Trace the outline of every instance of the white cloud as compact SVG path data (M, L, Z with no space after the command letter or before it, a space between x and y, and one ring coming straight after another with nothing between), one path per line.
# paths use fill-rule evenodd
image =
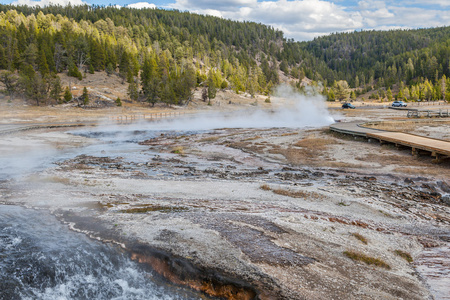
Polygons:
M405 4L414 4L425 5L423 4L430 5L438 5L444 7L450 7L450 1L448 0L427 0L426 3L422 0L410 0L408 1L404 1Z
M156 7L156 5L152 3L144 2L138 2L136 3L129 4L125 7L130 8L141 9L148 8L155 9Z
M11 3L13 5L23 5L34 6L38 6L42 7L50 5L57 5L66 6L70 3L73 6L83 5L87 4L81 0L41 0L37 1L29 0L18 0Z
M450 23L450 12L445 10L428 9L421 7L406 5L406 1L399 1L395 2L391 5L380 5L380 1L368 1L360 1L359 7L365 7L366 2L378 2L377 6L370 9L363 9L360 11L366 29L372 29L381 30L403 28L401 29L424 28L446 26ZM432 2L440 2L438 1L429 1Z
M238 8L245 6L250 7L257 5L257 0L225 0L221 1L199 0L177 0L175 4L171 5L175 8L182 8L185 10L189 10L191 11L197 9L203 10L204 9L208 9L222 11L234 11Z
M450 13L440 10L428 10L420 8L414 7L397 7L395 8L391 8L395 13L395 20L390 20L392 25L394 24L411 28L422 28L444 26L448 26L450 23Z
M376 10L381 9L386 7L386 5L384 1L376 0L364 0L358 2L358 6L360 10Z
M282 0L277 0L257 2L256 0L234 0L220 1L219 7L223 8L219 10L214 2L203 0L178 0L171 8L182 10L187 10L202 14L210 14L209 11L214 10L214 15L235 20L260 22L274 27L283 31L287 37L292 37L298 40L308 40L316 36L338 31L351 31L357 28L361 28L363 24L361 23L362 17L357 13L344 11L344 7L334 4L328 1L318 0L296 0L292 1Z
M175 8L183 11L187 10L195 13L212 15L235 20L246 21L254 21L272 26L283 31L286 37L298 40L309 40L315 37L337 32L349 32L361 29L379 29L410 28L444 26L450 24L450 14L448 10L435 10L423 8L424 4L422 0L366 0L354 1L354 6L343 6L350 1L312 0L259 0L226 0L217 2L206 0L176 0L174 4L169 4L166 8ZM450 0L430 0L425 3L444 6L450 6Z

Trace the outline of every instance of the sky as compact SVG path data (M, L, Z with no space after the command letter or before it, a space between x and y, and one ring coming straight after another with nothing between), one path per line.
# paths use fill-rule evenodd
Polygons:
M83 4L116 5L138 8L148 7L152 8L175 9L201 14L206 14L239 21L252 21L272 26L283 31L286 38L292 38L297 41L308 41L317 37L337 32L350 32L364 30L373 30L408 29L437 27L450 25L450 0L336 0L332 1L326 0L227 0L220 1L198 0L156 0L148 2L139 2L140 0L103 0L99 1L89 0L0 0L2 4L13 4L46 5L50 3L65 5L69 2L73 5Z

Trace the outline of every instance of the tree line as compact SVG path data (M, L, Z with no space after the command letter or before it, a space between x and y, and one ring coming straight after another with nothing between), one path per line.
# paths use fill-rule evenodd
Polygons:
M230 88L237 93L246 92L253 96L257 94L270 94L274 86L280 82L279 74L284 73L291 82L302 88L301 80L306 77L316 82L317 90L325 95L329 100L338 99L342 96L342 85L352 89L347 97L355 97L368 91L374 91L373 96L386 97L388 90L399 89L408 100L446 98L449 86L446 79L450 77L450 27L414 30L370 31L334 34L307 42L297 42L285 39L282 32L269 26L252 22L239 22L174 10L117 8L110 6L64 6L54 5L43 7L0 5L0 78L9 96L19 95L34 100L36 104L60 101L62 88L57 74L63 72L81 80L85 73L104 71L109 75L115 74L128 84L128 98L151 103L184 104L190 102L194 87L204 87L208 96L213 97L215 89Z
M276 60L261 53L257 55L257 49L270 45L282 37L281 32L260 24L236 22L186 13L149 9L140 10L97 6L80 6L72 7L50 6L43 8L23 6L15 7L0 5L0 69L4 69L2 77L9 94L19 94L35 100L37 105L41 101L56 101L61 90L56 74L66 72L70 76L82 79L83 73L105 71L108 75L116 74L129 84L129 97L134 100L179 104L189 101L193 87L208 85L207 77L212 77L217 88L230 87L237 92L263 93L268 94L271 88L278 83L278 66ZM260 58L263 63L261 68L255 56Z

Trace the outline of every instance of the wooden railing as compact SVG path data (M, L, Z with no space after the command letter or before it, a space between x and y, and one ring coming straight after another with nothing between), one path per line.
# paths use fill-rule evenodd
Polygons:
M414 109L416 110L408 110L407 117L409 118L413 118L413 117L417 118L424 117L432 118L439 117L450 117L449 110L442 109L436 110L418 110Z
M159 113L137 114L124 114L112 116L108 117L110 121L120 123L120 124L127 123L132 123L141 120L146 120L148 121L164 119L173 118L181 116L185 114L184 112L163 112Z

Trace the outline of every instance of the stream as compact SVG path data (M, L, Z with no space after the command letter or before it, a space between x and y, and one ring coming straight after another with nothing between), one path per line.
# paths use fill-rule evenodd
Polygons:
M168 299L211 299L201 294L182 287L172 285L149 268L130 259L130 255L119 247L103 243L90 239L83 234L71 231L47 211L30 209L12 205L0 205L0 300L21 299ZM66 150L50 149L46 147L30 149L20 160L6 156L0 157L0 180L20 180L30 174L44 170L52 166L54 162L72 158L82 153L100 156L124 156L134 160L139 160L141 149L145 148L136 143L144 138L151 138L156 132L128 132L123 135L93 132L83 130L73 133L98 138L98 142L85 147Z
M70 231L67 226L62 224L53 216L46 212L14 206L0 205L0 299L180 299L202 299L200 295L179 287L170 286L146 267L131 260L128 254L117 247L91 240L83 234Z

